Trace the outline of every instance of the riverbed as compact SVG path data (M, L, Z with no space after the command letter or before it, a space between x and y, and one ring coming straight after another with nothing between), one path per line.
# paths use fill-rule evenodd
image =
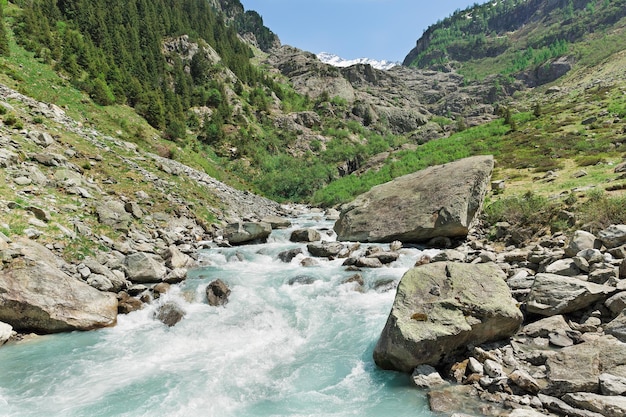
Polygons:
M307 256L306 245L289 241L290 232L297 228L311 227L319 230L325 240L334 241L331 222L315 212L294 218L292 228L274 231L266 244L200 250L198 256L203 266L191 271L185 283L175 287L158 302L175 301L187 312L184 319L171 329L153 318L156 303L136 312L119 316L115 327L89 332L76 332L46 336L0 348L0 416L260 416L430 416L424 393L411 385L408 375L379 370L372 361L372 351L391 308L397 283L422 253L418 248L402 249L399 259L388 266L359 271L364 283L345 282L357 272L347 270L342 259L330 260L315 257L316 265L303 268L301 261ZM219 278L232 290L227 306L213 308L207 304L204 292L208 283ZM287 264L277 256L284 250L302 248L303 252Z

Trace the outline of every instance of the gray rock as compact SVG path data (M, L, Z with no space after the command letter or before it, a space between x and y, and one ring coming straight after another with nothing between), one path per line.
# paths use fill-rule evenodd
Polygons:
M563 401L557 398L543 394L538 394L538 397L546 409L555 412L560 415L564 415L570 417L603 417L602 414L590 411L578 409L569 405Z
M15 184L22 186L26 186L32 184L32 180L28 177L24 176L21 176L14 178L13 181Z
M160 254L165 261L166 266L171 269L188 268L193 265L194 265L195 261L189 256L183 253L175 246L171 245L164 251Z
M620 376L616 376L608 373L604 373L599 376L600 387L602 395L613 396L618 396L626 394L626 377Z
M536 411L532 409L520 408L519 408L512 410L508 415L508 417L545 417L546 415L547 414Z
M527 372L521 369L517 369L508 376L509 380L513 383L527 392L534 394L538 393L540 391L540 387L537 381Z
M291 249L283 251L278 254L278 257L282 262L289 263L298 255L303 253L303 252L301 248L293 248L295 249Z
M626 243L626 225L610 225L607 229L603 230L598 233L598 237L607 248L609 249L618 247Z
M389 264L399 259L399 254L396 252L381 251L381 252L374 253L366 256L368 257L366 258L373 258L377 259L383 264Z
M573 257L577 255L580 251L587 249L593 249L595 246L596 237L592 234L586 231L580 230L576 230L574 234L570 240L568 245L565 249L565 255L568 257Z
M612 335L624 343L626 343L626 310L622 310L622 312L614 319L603 327L606 334Z
M444 262L449 261L464 262L466 259L466 254L457 250L453 249L447 249L443 250L434 256L431 260L433 262Z
M601 262L604 260L603 255L601 251L597 249L593 249L589 248L590 249L584 249L578 252L576 255L578 257L584 258L589 264L593 264Z
M565 394L562 399L571 406L598 413L606 417L622 417L626 415L626 397L620 396L608 396L585 392Z
M170 301L158 307L155 313L154 317L169 327L171 327L175 325L182 320L186 313L181 306L174 302Z
M291 227L291 221L283 217L277 216L267 216L262 219L262 222L267 223L271 225L272 229L285 229Z
M341 243L337 242L315 242L307 245L307 249L312 256L319 257L324 257L329 258L338 256L343 250L345 246Z
M271 233L272 229L270 223L258 222L236 222L227 225L224 230L223 236L230 243L236 245L249 243L264 242Z
M621 313L626 307L626 291L622 291L612 296L606 300L605 305L611 312L615 316Z
M578 276L581 272L572 259L567 258L565 259L557 260L546 267L545 273L560 275L570 277Z
M522 321L522 315L516 305L504 280L504 273L493 263L475 265L440 262L428 264L409 270L403 277L399 285L391 312L374 351L374 361L382 368L411 372L417 365L426 364L435 366L470 344L476 345L505 338L516 332ZM432 287L439 287L439 296L431 293Z
M116 230L127 231L132 221L132 218L130 214L126 212L124 205L122 202L114 200L104 200L97 203L95 209L99 221L103 224L111 227Z
M441 376L433 366L427 365L421 365L415 368L411 376L411 381L419 388L427 389L448 384Z
M561 349L554 355L548 356L546 363L548 384L542 392L549 395L561 396L566 393L573 392L600 392L599 376L604 373L611 373L623 368L626 364L626 345L611 336L603 336L596 339Z
M175 268L168 272L167 273L165 277L163 278L163 282L166 283L172 284L179 283L185 280L187 277L188 270L185 268Z
M388 183L377 186L343 207L340 218L335 224L334 229L340 241L381 242L390 242L397 240L404 242L424 242L436 237L455 237L466 236L482 204L484 196L488 188L493 165L493 156L480 156L465 159L444 165L433 167L398 178Z
M167 271L163 259L155 255L143 252L138 252L126 256L124 260L124 266L126 267L128 279L135 283L149 283L160 282L165 278Z
M124 206L126 212L131 214L134 218L138 219L142 218L144 214L143 212L137 203L133 202L126 202Z
M571 278L553 274L542 273L537 275L534 283L528 298L527 308L528 312L548 316L563 314L573 312L587 307L598 301L603 301L617 290L612 287L590 283L575 278Z
M6 323L2 322L0 322L0 346L4 345L15 333L13 330L12 326Z
M308 228L306 229L301 229L295 230L291 233L290 237L290 241L295 242L313 242L321 240L321 236L317 230Z
M89 285L101 291L113 291L114 287L110 280L106 276L97 274L91 274L86 281Z
M230 288L222 281L222 280L218 279L208 284L206 288L206 296L208 304L212 306L223 306L228 302L228 298L231 292Z
M62 261L41 245L28 240L20 239L11 247L22 255L24 262L19 262L19 266L13 267L11 263L0 272L0 320L9 324L19 331L31 331L43 333L51 333L75 330L86 330L115 325L117 313L117 300L114 294L101 292L81 281L71 277L61 270Z
M607 266L609 267L595 269L589 273L588 281L593 283L610 285L615 286L619 280L619 269L616 267Z
M525 325L519 333L534 338L537 337L545 338L552 333L566 333L572 330L562 315L556 315L554 316L548 317L529 324Z
M383 263L377 258L367 257L358 257L355 262L355 266L359 267L370 268L379 268L383 267Z
M483 364L484 368L485 374L493 378L499 378L505 376L505 373L503 369L502 365L501 365L495 361L490 359L486 359Z

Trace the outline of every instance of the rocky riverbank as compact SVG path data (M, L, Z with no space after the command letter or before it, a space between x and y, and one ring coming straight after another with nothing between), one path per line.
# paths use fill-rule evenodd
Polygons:
M17 123L0 125L0 281L0 323L0 345L20 333L49 333L73 330L85 330L114 325L118 313L128 313L157 298L172 284L186 279L188 269L195 267L197 250L222 236L221 226L230 221L259 220L266 216L284 214L286 209L267 199L229 187L197 169L143 150L135 143L102 134L74 119L58 106L40 102L0 85L0 107L12 114Z
M554 415L573 416L622 416L626 414L626 334L624 330L626 307L626 225L614 225L594 235L581 229L570 236L558 235L544 238L520 247L509 247L497 250L486 241L472 239L453 249L444 250L428 264L411 269L402 279L390 318L375 352L375 359L382 366L412 373L412 379L418 387L427 388L432 411L446 413L469 413L455 415L522 416ZM517 325L505 312L510 308L518 310ZM495 288L506 283L505 294L494 295Z

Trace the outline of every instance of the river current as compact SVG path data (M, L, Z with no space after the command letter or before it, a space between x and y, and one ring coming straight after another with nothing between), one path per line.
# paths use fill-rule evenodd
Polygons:
M319 416L397 416L431 416L423 392L411 386L408 375L379 370L372 361L372 352L391 308L395 291L390 289L415 262L421 252L416 249L403 249L399 260L383 268L362 270L363 290L343 281L355 274L342 267L343 259L329 260L317 258L318 266L302 267L299 262L306 256L306 245L289 242L289 235L294 228L313 227L320 230L325 240L333 240L332 223L309 214L295 219L292 229L274 231L267 244L202 250L199 256L205 266L191 271L185 283L172 289L163 299L177 301L186 311L185 319L170 329L153 318L155 304L119 318L117 326L92 332L76 332L39 337L33 340L0 348L0 416L212 416L216 417ZM206 302L204 291L208 283L218 278L227 283L232 292L226 307L211 307ZM290 263L280 262L279 252L299 247L305 251ZM302 275L309 278L305 282L289 283Z

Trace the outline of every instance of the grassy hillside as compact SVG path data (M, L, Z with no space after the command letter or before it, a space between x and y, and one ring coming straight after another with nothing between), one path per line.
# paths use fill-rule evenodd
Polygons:
M133 77L133 62L142 56L116 61L114 49L101 48L90 39L89 31L74 20L68 5L78 5L82 2L64 2L66 9L33 17L31 6L52 7L52 2L41 1L8 3L3 10L8 48L0 59L0 82L37 100L58 105L85 129L92 129L136 145L138 149L184 163L240 189L254 191L280 201L299 201L325 206L341 205L375 185L428 166L478 154L495 154L497 161L495 179L506 181L506 189L489 197L490 222L504 220L521 207L536 212L538 203L546 213L544 224L559 230L570 226L557 213L564 209L578 213L578 222L594 222L592 214L609 213L603 221L618 220L626 181L612 170L626 155L626 81L623 71L626 59L623 47L625 20L615 12L609 20L607 12L623 2L572 2L576 22L555 26L569 10L569 2L550 2L556 8L529 10L534 1L521 2L502 2L461 11L430 29L427 53L446 52L446 60L463 59L454 63L468 80L483 78L495 72L512 76L536 65L534 58L510 72L506 72L518 54L552 47L548 60L564 52L576 57L574 68L565 76L548 85L521 91L498 104L499 120L467 129L460 118L432 117L443 128L454 123L459 133L417 146L405 146L410 138L392 134L381 124L364 125L349 117L351 110L345 100L323 95L314 100L296 93L286 79L257 64L248 46L204 39L195 23L174 25L176 13L171 12L155 38L160 52L152 51L162 71L137 80L144 95L156 88L155 107L133 102L127 91L117 95L113 73ZM60 140L82 150L85 156L99 154L98 149L48 120L25 111L7 112L1 116L7 133L40 127L59 131ZM218 221L220 202L192 184L177 184L195 208L195 217L209 223ZM466 58L452 54L469 47L473 35L500 42L504 32L515 37L515 48L493 49ZM110 155L110 168L100 164L93 170L89 158L75 162L102 180L116 177L125 152L118 150ZM363 166L370 157L380 162L373 168L340 178L336 166L347 161L359 161ZM141 183L131 174L116 180L117 194L127 194ZM67 42L77 42L98 65L67 55ZM573 33L580 21L594 29L566 40L548 35L562 29ZM112 103L103 103L93 91L100 76L114 97ZM438 29L458 28L463 35L445 38L453 43L437 43ZM486 30L460 24L472 21L479 11L485 13ZM37 32L24 24L34 18L48 22L48 32ZM211 51L220 50L220 55L234 54L243 66L238 69ZM13 201L21 197L6 187L2 190L4 200ZM526 24L518 31L511 16L526 17ZM146 111L156 109L165 123L156 123ZM220 21L211 33L232 33ZM255 15L251 17L247 31L261 24ZM216 11L207 11L209 21L218 21ZM145 2L116 3L111 12L125 5ZM292 124L293 118L304 117L309 121ZM102 3L92 2L95 17ZM58 43L56 53L45 42ZM103 58L108 64L96 75ZM166 3L156 2L153 7L165 7ZM597 204L590 211L588 201ZM43 33L50 39L37 39ZM167 206L166 190L162 202Z
M505 0L477 5L456 12L449 17L429 27L417 44L416 48L406 57L404 64L418 68L452 65L469 78L481 78L496 73L514 77L527 70L533 70L558 57L572 56L588 65L594 65L622 48L624 41L624 18L626 14L626 0L560 0L556 1L536 0ZM581 48L581 43L593 41L593 49Z

